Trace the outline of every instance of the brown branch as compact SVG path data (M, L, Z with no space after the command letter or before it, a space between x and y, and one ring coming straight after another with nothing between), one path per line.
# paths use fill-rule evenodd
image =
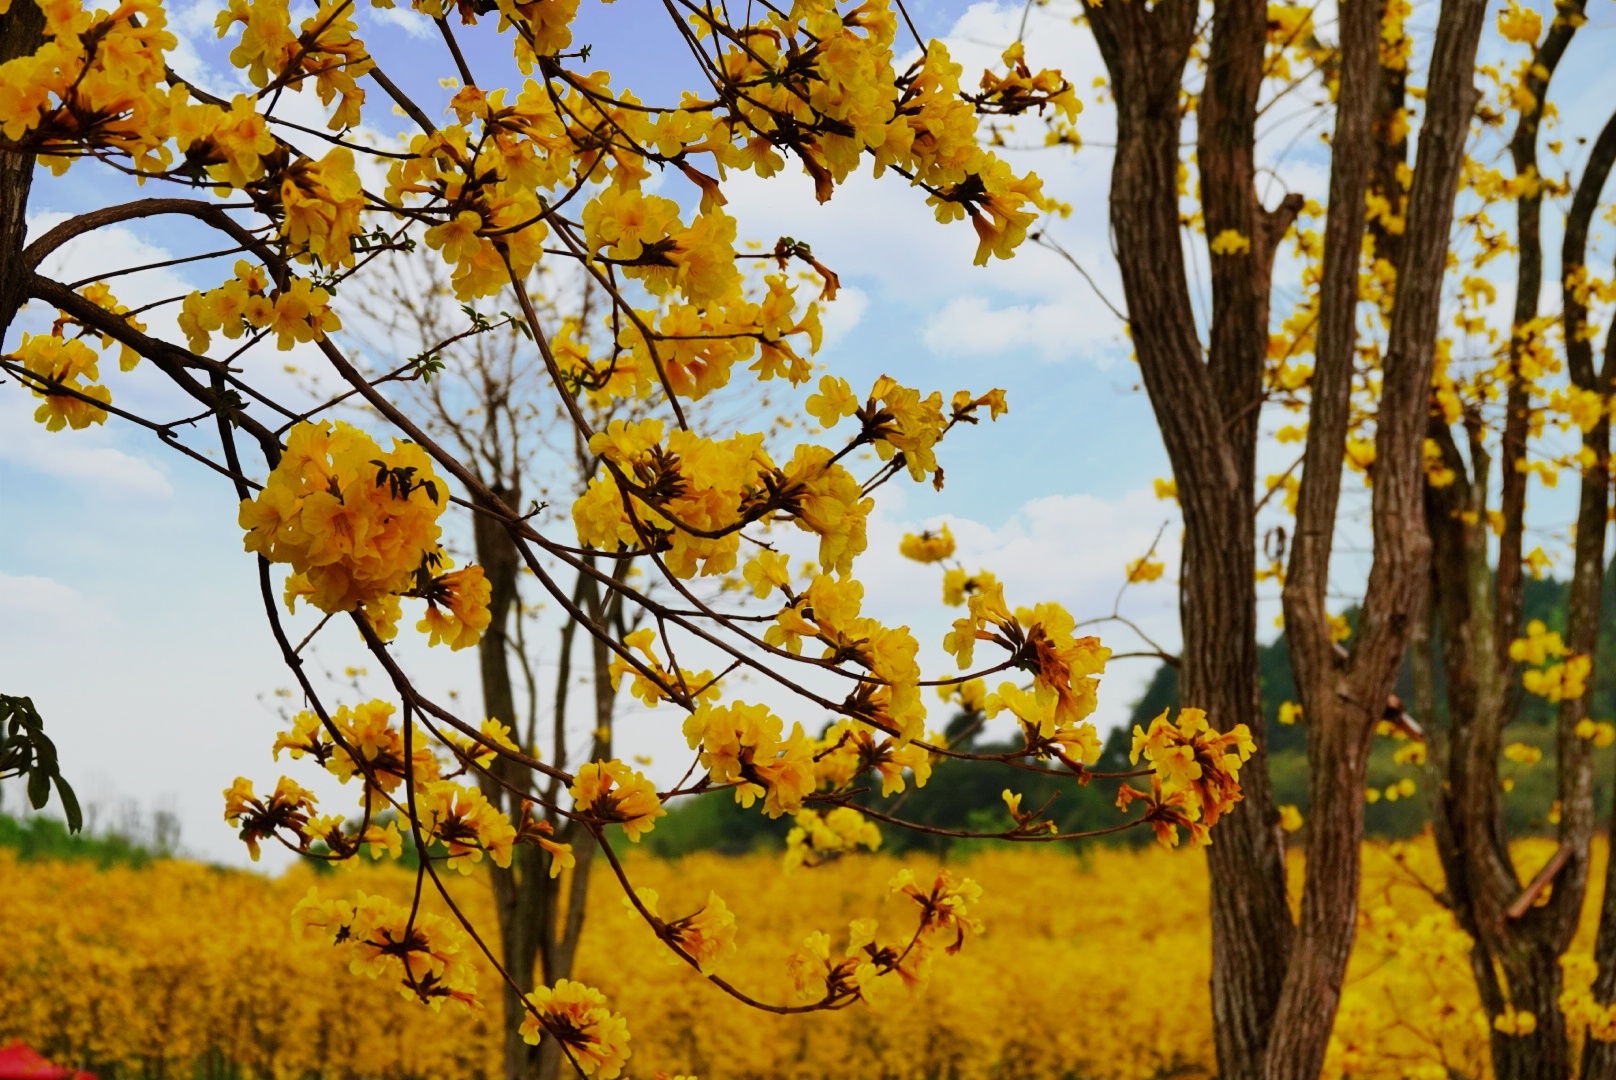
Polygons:
M1519 920L1537 903L1538 899L1570 861L1573 854L1573 848L1567 844L1561 844L1547 863L1509 906L1506 910L1507 917L1512 920Z

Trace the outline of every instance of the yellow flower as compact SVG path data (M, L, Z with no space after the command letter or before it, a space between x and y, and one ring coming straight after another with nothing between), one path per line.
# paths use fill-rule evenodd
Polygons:
M790 583L789 556L765 549L746 563L743 569L743 577L752 588L754 596L758 599L766 598L774 589L787 589Z
M1186 794L1185 806L1192 820L1203 820L1209 828L1241 798L1238 780L1240 767L1256 749L1246 725L1237 725L1227 733L1218 733L1208 725L1203 710L1188 708L1181 710L1176 725L1168 721L1169 710L1165 710L1151 724L1148 730L1135 726L1129 760L1136 765L1142 756L1147 760L1165 795L1181 792Z
M788 871L800 867L814 867L833 860L862 847L870 851L879 850L883 838L877 825L852 807L840 806L822 816L813 810L805 809L796 814L794 827L788 833L785 867Z
M1500 11L1497 17L1498 28L1504 38L1512 42L1529 45L1535 44L1542 33L1542 18L1534 9L1522 7L1514 0L1509 0L1506 7Z
M970 915L970 909L981 901L982 887L969 877L957 882L949 871L940 869L930 889L919 886L913 873L903 869L888 883L891 893L906 895L922 908L920 935L936 936L941 939L954 938L945 949L951 955L959 950L967 935L979 935L984 931L983 923Z
M35 419L54 432L66 427L79 431L93 423L104 423L108 413L97 405L110 403L111 395L107 388L94 382L98 377L98 354L80 339L67 339L57 334L24 334L18 351L11 356L37 378L26 381L35 397L43 399L35 414Z
M1327 614L1331 641L1337 643L1344 642L1352 636L1352 627L1345 615L1333 614Z
M417 625L418 630L429 633L429 645L436 645L441 641L456 651L476 644L492 621L489 607L491 587L481 566L473 565L462 570L452 571L436 579L413 595L421 595L427 600L428 606L423 618Z
M1140 558L1129 563L1127 569L1127 579L1129 583L1137 583L1155 581L1161 577L1165 568L1163 563L1148 556L1141 556Z
M1424 765L1427 759L1427 748L1424 742L1410 742L1394 751L1394 763L1401 764Z
M617 759L603 763L591 762L580 767L570 788L576 811L590 820L602 823L620 823L631 841L638 842L642 834L653 830L656 820L667 814L657 797L655 787L644 776Z
M1539 747L1520 742L1514 742L1507 746L1503 752L1505 757L1512 762L1525 766L1533 765L1539 762L1543 756L1542 751Z
M739 703L719 707L704 701L685 721L683 730L691 749L699 749L699 760L714 783L734 784L735 801L748 808L761 796L765 798L765 810L772 818L801 809L802 799L816 786L812 746L799 724L794 724L790 738L783 737L783 722L764 706Z
M416 805L422 831L428 839L443 844L447 850L449 867L468 875L486 851L500 867L509 867L518 832L503 812L493 805L478 789L447 781L439 781L428 785L416 794Z
M841 419L854 415L860 405L847 380L827 374L820 379L819 392L806 399L805 407L809 414L815 417L824 429L834 427Z
M710 891L705 905L694 914L666 923L665 928L669 940L695 960L701 973L710 973L721 956L735 951L736 919L717 893ZM670 956L676 963L678 958Z
M1220 232L1210 243L1210 250L1215 255L1225 256L1250 253L1251 247L1251 240L1234 229L1227 229Z
M1537 1026L1536 1015L1527 1011L1518 1011L1512 1006L1506 1006L1505 1011L1495 1016L1492 1025L1495 1030L1508 1036L1525 1036L1533 1033Z
M563 978L550 987L539 987L526 997L528 1009L519 1028L522 1039L530 1044L538 1044L544 1034L548 1034L562 1045L584 1075L609 1080L619 1076L630 1053L628 1047L629 1035L625 1020L607 1007L605 996L595 989Z
M433 226L426 231L424 238L429 247L441 250L444 260L454 265L466 260L479 249L481 242L478 232L483 226L482 218L472 210L461 210L452 220Z
M927 563L935 562L951 557L955 550L955 542L946 523L935 531L924 531L919 534L906 534L900 544L900 554L916 562Z

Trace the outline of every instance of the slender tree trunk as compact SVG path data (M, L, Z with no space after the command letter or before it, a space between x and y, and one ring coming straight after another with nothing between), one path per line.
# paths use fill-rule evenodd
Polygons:
M1464 147L1475 98L1474 61L1486 4L1481 0L1446 0L1442 6L1433 48L1426 112L1421 129L1401 253L1382 399L1411 395L1423 402L1428 396L1450 228ZM1491 775L1497 746L1487 758L1487 739L1473 731L1465 705L1479 706L1496 681L1469 661L1492 663L1490 582L1484 537L1476 544L1478 529L1453 515L1474 510L1474 505L1452 506L1455 499L1467 503L1478 489L1485 496L1486 455L1477 438L1471 447L1477 487L1456 480L1437 500L1438 513L1427 523L1438 549L1438 569L1463 568L1463 581L1443 575L1433 601L1442 629L1450 699L1450 728L1444 749L1449 769L1443 791L1447 838L1469 850L1477 846L1473 825L1482 832L1482 845L1492 842L1492 824L1476 825L1477 816L1454 817L1455 804L1469 795L1481 801L1482 821L1496 813L1492 790L1485 784L1463 783L1483 761ZM1446 428L1439 425L1434 432L1450 466L1465 464ZM1471 882L1449 876L1450 893L1463 894ZM1376 474L1375 499L1379 505L1390 478ZM1411 499L1420 499L1424 473L1398 480L1417 485ZM1427 419L1420 415L1412 433L1418 438L1427 429ZM1455 655L1454 644L1462 646L1465 655Z
M521 1038L520 1028L525 1012L524 996L534 988L534 975L552 908L545 854L536 846L517 847L510 867L490 866L501 945L501 960L515 985L503 985L504 1068L506 1080L526 1080L535 1075L538 1053ZM473 516L476 552L490 585L490 625L477 646L485 715L519 731L516 704L509 662L509 626L518 597L519 554L505 527L492 516L477 514ZM510 789L527 790L531 775L520 766L499 757L489 768L494 775L480 781L485 796L516 818L524 812L523 799ZM519 505L520 491L491 483L490 489L505 505Z
M1473 937L1473 967L1489 1019L1509 1009L1532 1013L1537 1023L1531 1033L1492 1036L1493 1071L1502 1080L1562 1080L1573 1073L1566 1019L1559 1005L1563 979L1559 962L1576 929L1586 889L1593 811L1590 748L1573 733L1588 709L1585 698L1562 702L1558 718L1559 849L1546 876L1523 889L1511 855L1498 796L1498 760L1503 728L1513 713L1517 670L1507 651L1522 626L1525 476L1521 469L1529 427L1531 385L1523 370L1526 352L1537 334L1538 297L1542 285L1541 198L1529 189L1517 203L1520 253L1500 467L1500 513L1503 524L1496 576L1489 572L1485 531L1487 478L1479 419L1468 417L1473 469L1461 505L1449 498L1435 530L1445 554L1436 573L1438 592L1446 597L1443 616L1449 680L1450 728L1442 761L1443 798L1437 823L1451 904L1458 922ZM1603 420L1583 437L1594 462L1582 479L1566 641L1572 650L1592 657L1597 641L1608 497L1608 423ZM1533 104L1523 112L1510 146L1517 176L1536 176L1536 140L1549 80L1580 22L1581 3L1563 5L1525 76ZM1567 340L1572 382L1581 389L1599 390L1608 383L1594 372L1590 348L1573 333L1576 303L1567 293ZM1561 261L1581 265L1586 233L1579 235L1574 204ZM1585 216L1592 213L1586 175L1578 194ZM1605 175L1599 174L1590 196L1595 200ZM1449 439L1450 470L1459 455ZM1597 145L1589 172L1600 168Z
M552 940L547 954L546 977L549 982L571 977L586 917L590 870L598 847L592 835L580 828L570 829L566 837L573 845L576 865L567 878L564 919L559 912L551 918ZM611 652L599 637L590 636L595 727L590 755L591 760L603 760L612 757L616 694L610 679ZM598 583L590 576L580 575L577 599L596 623L607 627L618 621L623 593L614 590L604 599ZM536 1080L559 1080L565 1062L554 1040L546 1040L540 1047ZM612 577L620 582L630 567L629 559L614 562Z
M1592 359L1585 306L1567 282L1573 270L1584 264L1589 226L1616 157L1616 118L1613 114L1593 146L1569 214L1562 251L1563 306L1569 365L1574 374L1591 375ZM1607 417L1584 439L1600 464L1584 477L1583 504L1579 517L1577 574L1581 576L1587 563L1587 592L1572 597L1583 602L1568 613L1568 631L1591 658L1597 656L1597 633L1602 595L1605 523L1608 512L1610 425ZM1598 966L1592 990L1595 1001L1606 1007L1616 1003L1616 860L1608 860L1594 955ZM1585 1040L1581 1074L1584 1080L1616 1080L1616 1043ZM1607 334L1596 389L1608 396L1616 383L1616 330L1614 326ZM1562 708L1560 723L1561 769L1567 769L1566 757L1569 743L1586 756L1586 744L1566 728L1578 715ZM1576 791L1578 810L1592 817L1592 799ZM1592 486L1603 478L1596 512ZM1607 840L1616 833L1615 811L1606 832ZM1600 543L1597 556L1591 551L1595 532ZM1586 715L1587 702L1579 699L1582 715Z
M22 264L21 254L26 238L26 215L35 162L34 154L0 148L0 347L4 346L6 334L18 310L25 301L29 269ZM8 13L0 19L0 64L35 53L43 43L44 15L33 0L13 0Z
M1291 563L1283 596L1288 641L1308 735L1310 816L1302 909L1297 938L1267 1052L1267 1075L1273 1079L1316 1076L1322 1067L1355 934L1364 814L1363 797L1373 725L1396 673L1396 658L1387 663L1387 649L1376 646L1374 670L1355 664L1350 673L1340 661L1330 631L1326 598L1355 363L1359 272L1376 103L1380 9L1378 0L1346 0L1341 9L1342 59L1320 298L1320 312L1307 441ZM1423 401L1396 402L1383 398L1379 409L1423 409Z
M1251 78L1252 44L1266 17L1250 0L1218 9L1221 13L1201 125L1201 161L1214 193L1208 203L1209 224L1238 231L1252 247L1217 270L1212 357L1204 362L1188 290L1177 210L1182 73L1196 32L1196 6L1188 0L1165 0L1152 6L1130 1L1088 7L1089 20L1112 80L1118 108L1118 142L1111 187L1111 215L1133 340L1177 482L1185 526L1180 605L1183 638L1180 695L1184 705L1203 708L1218 729L1247 724L1259 748L1242 775L1245 803L1222 821L1208 855L1212 883L1213 1007L1220 1073L1228 1080L1254 1080L1262 1075L1262 1060L1287 962L1293 928L1285 894L1283 851L1268 778L1256 649L1254 483L1254 437L1267 328L1267 274L1283 224L1261 210L1251 190L1250 139L1256 84Z

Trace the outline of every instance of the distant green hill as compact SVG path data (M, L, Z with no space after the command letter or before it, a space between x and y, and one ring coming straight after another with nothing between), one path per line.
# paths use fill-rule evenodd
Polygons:
M95 861L103 867L115 864L144 865L157 858L167 857L170 853L156 851L130 838L114 834L70 833L63 822L53 817L36 815L19 818L0 812L0 847L15 850L22 859L83 859Z
M1024 809L1050 804L1048 817L1064 832L1106 828L1120 820L1111 801L1114 783L1075 787L1063 773L1013 770L992 762L942 761L927 786L886 800L866 793L860 801L913 821L943 829L1004 830L1012 825L1000 796L1007 787L1022 793ZM782 845L791 819L772 821L754 809L744 811L720 795L679 801L643 842L650 851L669 858L700 850L736 853ZM1308 811L1305 727L1278 724L1279 705L1297 698L1284 636L1259 649L1263 709L1269 734L1270 770L1277 802ZM1505 773L1516 785L1505 801L1508 824L1517 831L1545 828L1554 796L1553 707L1540 698L1520 693L1517 720L1506 732L1505 742L1526 742L1545 751L1542 762L1527 768L1506 764ZM20 819L0 814L0 846L18 850L25 857L89 858L104 863L142 863L163 855L125 837L72 835L56 819L32 816ZM1177 669L1163 663L1155 671L1125 725L1111 734L1096 769L1125 770L1131 728L1177 705ZM1616 720L1616 573L1607 572L1596 680L1593 687L1593 716ZM1426 791L1411 798L1381 799L1367 808L1367 829L1377 837L1403 837L1417 834L1426 825ZM1563 631L1567 584L1553 579L1526 582L1526 616ZM1393 763L1394 742L1377 738L1370 766L1371 785L1383 791L1407 777L1424 787L1420 769ZM971 843L887 826L883 830L886 850L944 850ZM1596 754L1596 797L1600 815L1609 814L1616 763L1616 747ZM1135 845L1151 840L1147 830L1135 830L1106 840ZM1407 703L1413 697L1406 665L1397 690ZM1010 746L974 742L971 748L988 754ZM1441 708L1434 722L1446 722Z
M1053 798L1049 816L1064 832L1104 828L1120 820L1109 796L1115 785L1099 784L1075 789L1066 776L1007 769L996 763L945 761L937 765L929 785L889 800L864 797L868 804L933 827L982 831L1011 826L999 794L1008 786L1023 794L1023 808L1036 807ZM743 851L782 844L790 819L772 822L754 810L744 812L723 797L707 797L676 804L645 841L651 851L670 857L696 850ZM1270 773L1279 805L1293 804L1307 814L1306 728L1278 724L1279 705L1297 698L1284 635L1259 649L1263 709L1269 737ZM1506 763L1505 774L1516 785L1505 801L1510 829L1520 831L1545 828L1554 797L1553 705L1522 691L1517 701L1518 719L1506 732L1505 743L1520 741L1543 749L1543 761L1526 769ZM1127 726L1112 732L1097 769L1125 769L1132 725L1143 725L1178 702L1176 668L1162 663L1133 707ZM1596 682L1593 688L1593 716L1616 720L1616 573L1607 572ZM1411 798L1381 798L1367 808L1366 824L1370 835L1395 838L1418 834L1427 822L1425 790ZM1549 579L1526 581L1525 614L1563 632L1567 583ZM1392 761L1397 744L1379 737L1371 757L1370 785L1383 792L1407 777L1423 788L1422 770ZM950 839L884 826L885 846L890 850L942 850L955 845ZM1609 813L1616 754L1615 748L1596 754L1596 796L1601 816ZM1151 839L1147 830L1134 830L1109 839L1111 843L1144 843ZM1406 664L1397 689L1406 703L1412 700L1411 681ZM973 747L981 753L1010 748L984 744ZM1445 723L1445 709L1440 708L1435 723ZM1438 700L1442 700L1441 671L1438 667ZM1346 613L1355 624L1356 610Z
M1523 742L1544 750L1542 762L1524 769L1506 763L1505 773L1516 785L1506 800L1506 817L1512 831L1545 827L1554 797L1555 779L1553 746L1556 706L1516 688L1516 721L1506 730L1504 743ZM1278 724L1279 705L1297 697L1284 635L1259 648L1262 699L1270 750L1270 771L1278 803L1307 808L1306 734L1302 725L1286 726ZM1596 719L1616 719L1616 571L1608 569L1603 584L1601 629L1591 710ZM1421 831L1427 819L1424 791L1413 800L1382 800L1367 807L1366 826L1372 835L1403 838ZM1552 579L1525 581L1525 620L1542 620L1551 630L1564 631L1568 583ZM1165 708L1177 706L1177 669L1162 663L1130 715L1129 726L1146 723ZM1371 759L1370 784L1383 789L1406 776L1421 782L1419 769L1393 764L1394 742L1377 738ZM1600 815L1609 814L1616 749L1596 754L1596 798ZM1444 673L1437 662L1437 717L1416 717L1422 725L1445 724ZM1412 711L1412 679L1406 662L1396 690ZM1355 608L1346 613L1350 623L1357 624Z

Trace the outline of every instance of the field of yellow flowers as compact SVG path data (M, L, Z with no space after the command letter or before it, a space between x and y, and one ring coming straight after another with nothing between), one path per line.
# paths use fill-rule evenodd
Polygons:
M795 1018L761 1015L714 991L683 966L669 965L646 926L628 916L613 880L596 875L578 977L602 989L632 1024L630 1076L647 1077L657 1070L718 1078L1125 1078L1208 1075L1213 1063L1206 988L1209 970L1204 861L1196 852L1155 849L991 850L953 860L954 869L983 884L986 933L956 957L939 959L927 988L829 1014ZM324 894L387 893L405 901L411 877L391 866L321 875L300 867L274 879L177 860L103 869L86 862L21 861L0 850L0 1042L20 1036L56 1060L98 1070L103 1077L456 1078L499 1075L498 1006L472 1015L431 1012L384 985L347 973L329 948L293 938L287 913L312 884ZM1485 1076L1486 1028L1469 981L1464 939L1425 891L1439 875L1427 843L1368 847L1361 930L1327 1075L1365 1077ZM695 855L676 861L630 859L633 878L660 891L669 910L695 910L713 887L730 897L740 922L737 951L719 971L764 997L791 1000L784 958L813 929L833 931L855 917L905 918L896 901L882 902L898 860L874 855L784 875L778 857ZM472 877L461 890L474 918L493 930L491 903L484 878ZM1573 986L1587 986L1591 917L1569 967ZM1526 851L1526 871L1534 871L1551 849ZM904 859L917 873L929 869L924 859Z

